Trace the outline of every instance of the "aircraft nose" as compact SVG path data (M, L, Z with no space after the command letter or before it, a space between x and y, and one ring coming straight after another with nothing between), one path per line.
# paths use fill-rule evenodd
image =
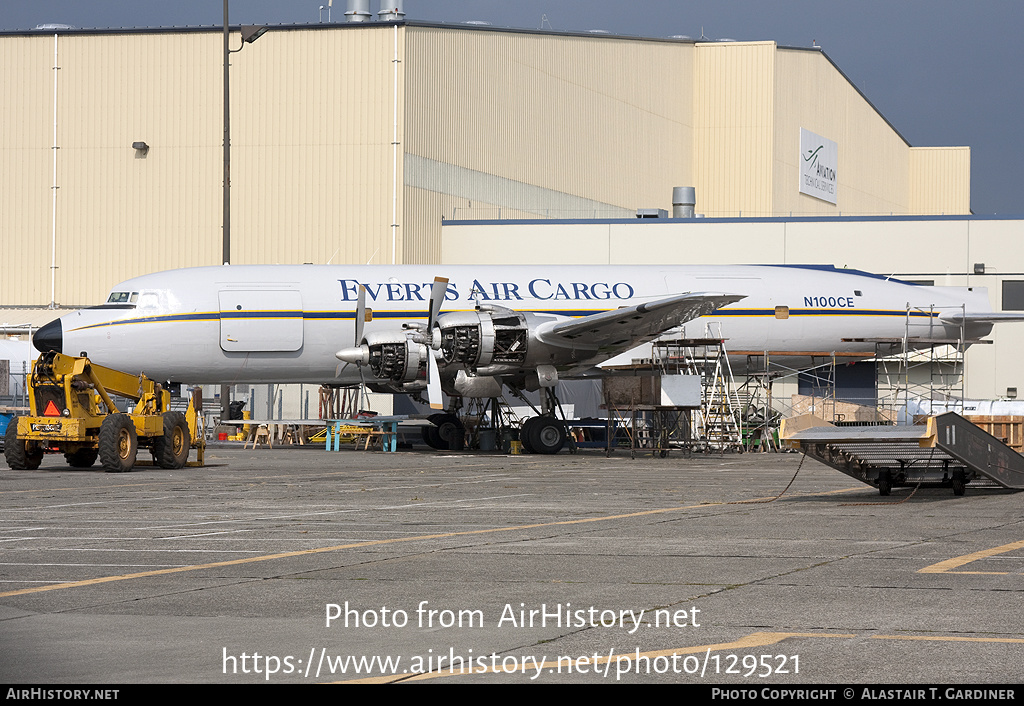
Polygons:
M60 319L56 319L40 328L33 336L32 343L39 352L55 351L61 354L63 345L63 331Z

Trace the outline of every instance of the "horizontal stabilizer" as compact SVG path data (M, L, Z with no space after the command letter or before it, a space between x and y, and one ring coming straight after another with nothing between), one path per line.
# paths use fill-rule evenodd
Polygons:
M1024 312L953 312L943 314L938 318L944 323L949 323L954 325L984 323L1015 322L1024 322Z

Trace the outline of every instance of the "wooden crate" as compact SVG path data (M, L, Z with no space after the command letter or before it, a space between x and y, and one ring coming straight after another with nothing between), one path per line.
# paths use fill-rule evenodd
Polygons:
M998 439L1002 441L1019 453L1024 453L1024 416L994 415L965 415L965 418Z

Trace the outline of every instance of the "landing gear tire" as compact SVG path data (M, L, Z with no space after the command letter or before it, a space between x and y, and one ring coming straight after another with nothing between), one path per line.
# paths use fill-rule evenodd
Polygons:
M70 453L65 453L64 456L69 466L75 468L89 468L93 466L98 456L98 450L91 448L82 448Z
M421 428L421 435L423 442L433 449L438 450L447 450L447 444L441 440L436 426L430 425Z
M152 448L154 459L160 467L167 469L179 469L185 466L187 462L191 441L188 425L184 414L180 412L165 412L163 416L163 436L154 439Z
M878 488L880 496L889 496L892 488L892 477L890 471L882 471L879 476L878 481Z
M952 474L952 488L955 496L964 496L966 489L966 481L965 472L962 470L954 470Z
M563 447L566 441L567 432L564 423L550 416L535 417L536 421L529 429L529 439L535 453L550 455L558 453Z
M106 417L101 425L99 436L99 458L103 467L106 472L124 472L131 471L135 464L138 446L137 436L134 424L126 414L111 414Z
M28 443L17 438L17 420L12 418L5 433L4 446L5 461L12 470L35 470L40 466L43 456L42 451L37 449L34 445L30 448Z
M532 454L536 453L533 447L531 439L532 430L536 423L539 417L532 417L525 420L520 427L519 439L523 449L527 453Z
M434 424L439 444L438 449L458 451L463 450L465 446L465 427L456 415L450 414L435 414L427 419ZM428 441L428 445L433 445Z

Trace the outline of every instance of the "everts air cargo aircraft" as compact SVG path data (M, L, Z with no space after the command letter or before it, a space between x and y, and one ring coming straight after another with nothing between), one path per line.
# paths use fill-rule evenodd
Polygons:
M683 324L702 336L707 322L717 322L732 351L873 352L873 344L849 340L908 335L907 305L926 308L910 312L909 336L923 338L959 338L963 324L968 340L987 335L996 319L1020 317L992 313L984 289L923 287L858 271L815 266L392 266L234 265L174 270L138 277L116 285L104 304L68 314L40 329L34 339L37 349L87 354L97 363L120 370L145 373L153 379L196 384L276 383L297 382L342 385L365 383L375 390L428 395L433 407L439 405L441 389L456 397L495 397L505 385L515 391L554 387L559 378L586 377L602 364ZM553 453L564 444L565 427L553 417L550 403L520 431L529 450Z

